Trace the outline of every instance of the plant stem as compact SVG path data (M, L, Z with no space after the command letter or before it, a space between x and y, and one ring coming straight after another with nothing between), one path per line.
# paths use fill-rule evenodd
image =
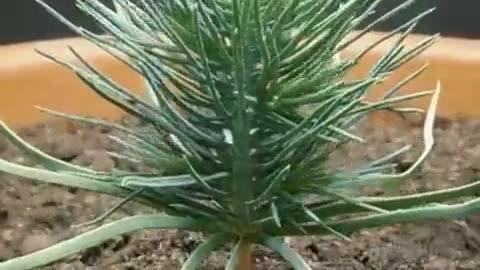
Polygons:
M245 241L240 247L240 254L237 267L237 270L253 270L252 253L252 244L253 243Z

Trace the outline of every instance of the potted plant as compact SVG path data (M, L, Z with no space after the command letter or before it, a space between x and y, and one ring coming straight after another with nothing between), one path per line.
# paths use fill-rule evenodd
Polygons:
M80 64L69 63L50 55L40 53L72 71L96 93L141 121L141 125L130 127L95 119L46 111L72 120L106 126L122 133L114 139L125 147L112 155L145 166L148 170L139 173L118 169L108 172L80 166L52 157L24 141L4 124L0 122L0 133L43 167L37 168L0 159L0 171L38 181L83 189L124 198L121 205L133 200L157 210L156 214L139 214L106 224L40 251L0 263L0 270L31 269L51 263L120 235L144 229L173 229L202 232L208 238L192 252L181 269L196 269L209 254L224 245L233 244L226 269L251 269L252 245L263 245L278 253L296 269L311 268L288 244L288 238L303 235L332 234L347 240L350 234L361 229L399 223L461 218L477 212L480 205L478 198L450 205L447 201L474 194L478 189L478 183L439 191L386 197L361 196L362 186L375 186L394 191L399 182L417 172L434 145L432 130L441 86L433 90L398 96L399 89L419 75L424 69L416 71L394 87L379 101L364 101L370 89L387 79L391 73L429 47L437 36L429 37L413 48L405 49L401 43L431 9L408 21L352 58L338 57L340 51L360 38L374 26L415 1L405 1L348 40L344 40L382 1L350 0L338 5L338 1L209 0L199 1L114 1L116 9L110 9L97 0L77 0L77 6L95 19L106 34L96 34L74 25L43 2L39 3L73 30L113 55L142 75L149 90L147 100L132 94L88 63L72 48ZM397 107L400 102L431 95L431 105L426 113L424 132L424 148L418 159L402 172L395 172L395 158L409 149L405 147L351 171L340 171L325 165L331 153L347 142L365 143L352 129L371 111L388 110L403 113L419 113L418 109ZM362 79L344 80L345 74L359 63L363 55L387 38L397 38L394 45ZM90 225L100 224L116 207Z

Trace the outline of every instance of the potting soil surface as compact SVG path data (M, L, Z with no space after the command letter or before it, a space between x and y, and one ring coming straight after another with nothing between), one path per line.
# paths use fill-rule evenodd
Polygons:
M405 224L361 231L352 236L352 243L331 236L291 239L291 246L300 251L314 269L334 270L359 269L480 269L480 214L458 222L451 221L431 222L424 224ZM5 260L49 246L63 239L67 239L86 229L72 229L72 225L92 220L112 207L119 200L83 191L38 183L5 174L0 174L0 260ZM187 256L202 239L201 235L181 232L152 230L132 234L109 241L99 247L89 249L63 261L44 268L44 270L97 269L139 270L178 269ZM419 192L454 186L480 179L480 122L461 120L452 122L439 119L436 124L435 133L436 144L424 167L423 175L406 180L402 186L402 193ZM20 134L24 139L55 157L78 164L91 166L102 170L123 165L108 156L105 152L117 148L107 137L109 130L56 121L51 121L30 129L22 130ZM359 132L367 140L366 144L347 145L335 153L331 164L349 166L359 164L390 152L405 144L414 144L413 151L398 161L407 168L422 150L422 126L417 123L405 123L399 128L387 130L373 127L362 127ZM255 251L256 269L290 269L278 256L258 247ZM0 156L11 161L27 164L33 164L11 146L0 138ZM204 265L204 269L224 269L227 252L216 252ZM129 204L111 218L151 211L134 204Z

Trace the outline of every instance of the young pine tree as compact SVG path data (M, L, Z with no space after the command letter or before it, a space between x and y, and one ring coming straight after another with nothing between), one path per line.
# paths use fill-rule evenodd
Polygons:
M286 237L333 234L343 238L360 229L398 223L462 217L477 211L480 205L477 199L458 204L445 204L448 200L471 195L480 188L478 183L451 189L405 196L383 197L366 197L359 194L359 186L393 187L420 167L433 145L432 131L439 90L398 96L398 90L423 72L424 67L411 74L386 93L383 99L373 102L364 101L369 90L386 80L390 74L430 46L437 36L430 37L409 49L401 44L430 9L406 22L352 58L342 58L339 53L379 24L411 4L413 0L403 1L394 9L366 23L382 0L135 0L114 0L113 10L96 0L76 0L78 8L93 18L102 30L101 35L74 25L43 2L37 0L47 10L77 33L119 59L144 78L147 89L147 98L138 97L89 64L72 48L80 64L68 63L49 55L42 54L71 70L97 94L142 122L142 127L129 127L94 119L45 110L72 120L110 127L120 135L113 138L123 146L123 151L111 154L148 168L148 172L137 173L117 169L110 172L102 172L64 162L40 151L20 138L1 122L0 132L42 167L29 167L0 159L0 170L37 181L78 188L123 198L121 204L133 200L157 210L155 214L136 215L108 223L45 249L0 263L0 270L16 270L31 269L57 261L119 235L145 229L173 229L202 232L206 237L184 264L182 270L195 269L214 251L229 243L234 244L225 269L250 270L252 245L263 245L278 253L297 270L311 269L307 263L283 241ZM425 147L417 161L403 173L391 173L394 158L406 151L406 147L354 170L344 171L326 166L331 153L346 142L366 143L351 129L370 112L389 109L403 114L419 110L397 107L400 101L432 95L431 106L425 117ZM363 78L347 79L346 74L359 64L365 54L390 37L397 41ZM354 31L363 23L361 31Z

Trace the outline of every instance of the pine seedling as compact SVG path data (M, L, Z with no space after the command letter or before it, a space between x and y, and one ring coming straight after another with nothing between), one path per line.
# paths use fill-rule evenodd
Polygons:
M155 210L155 214L141 214L106 223L105 219L116 207L94 222L95 228L45 249L0 263L0 270L25 270L47 265L120 235L147 229L172 229L200 232L206 237L183 264L182 270L197 269L214 250L233 245L225 269L249 270L252 245L261 245L279 254L296 270L312 269L283 239L297 236L332 234L347 240L350 234L362 229L399 223L462 218L480 210L480 202L477 198L454 204L450 200L471 196L479 190L479 183L442 190L403 196L378 197L362 196L359 188L366 186L393 188L419 169L434 145L432 132L440 88L401 96L398 91L422 73L425 67L415 71L388 91L381 100L367 102L365 98L371 89L385 81L396 70L432 45L438 36L429 37L409 49L402 43L429 10L404 23L351 58L342 57L341 52L382 22L412 4L413 0L403 1L394 9L368 22L381 0L195 0L115 0L113 9L96 0L76 0L77 7L96 21L102 32L96 33L75 25L42 1L37 0L45 9L80 35L120 60L144 78L147 90L146 97L137 96L87 62L71 47L78 62L70 63L44 53L38 52L72 71L97 94L140 121L142 126L131 127L96 119L69 115L45 109L43 111L72 120L109 127L117 133L112 137L123 149L110 155L147 167L149 172L133 172L117 169L110 172L99 171L65 162L42 152L23 140L0 121L0 133L42 167L31 167L0 159L0 170L27 179L111 195L122 199L121 205L134 200ZM431 105L425 113L424 149L412 166L401 173L391 173L395 158L409 150L409 145L354 170L345 171L327 166L330 154L345 143L368 143L353 130L371 111L390 110L400 113L416 113L417 109L399 107L403 101L431 96ZM362 79L347 79L347 75L373 48L388 39L396 39L391 48ZM355 31L361 24L363 30Z

